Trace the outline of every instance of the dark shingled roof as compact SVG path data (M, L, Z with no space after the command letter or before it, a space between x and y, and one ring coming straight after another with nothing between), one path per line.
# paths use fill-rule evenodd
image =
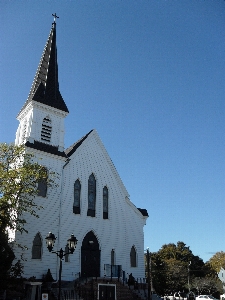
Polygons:
M67 157L65 153L66 152L60 152L58 149L58 147L43 143L42 142L34 141L34 143L30 143L28 140L25 144L25 146L38 150L52 154L57 155L63 157Z
M57 54L56 39L56 24L54 21L45 47L32 85L28 98L23 107L22 110L33 100L46 105L56 108L65 112L69 112L67 107L61 95L59 90L58 75Z
M88 136L93 130L92 130L84 136L79 140L72 145L63 152L61 152L59 151L57 146L54 146L37 141L34 141L34 143L32 143L28 141L25 144L25 146L38 150L52 154L67 158L71 156L78 148Z
M65 151L66 155L69 157L74 153L83 142L93 130L92 130L84 136L79 140L72 145L68 148Z
M146 209L137 208L142 214L144 216L149 217L148 213Z

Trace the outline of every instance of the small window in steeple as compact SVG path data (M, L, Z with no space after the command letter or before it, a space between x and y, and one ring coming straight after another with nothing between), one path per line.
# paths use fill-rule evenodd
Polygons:
M50 143L51 138L51 134L52 130L51 121L49 117L45 117L43 120L42 124L41 137L41 141L45 142Z

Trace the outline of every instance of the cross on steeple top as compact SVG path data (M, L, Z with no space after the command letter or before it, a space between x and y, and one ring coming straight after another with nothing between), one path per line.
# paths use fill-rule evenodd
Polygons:
M55 14L57 13L51 15L54 17L54 24L56 20L56 18L60 18Z

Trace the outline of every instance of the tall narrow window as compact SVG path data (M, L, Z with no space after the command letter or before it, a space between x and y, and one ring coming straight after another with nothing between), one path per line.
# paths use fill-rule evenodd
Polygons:
M38 182L38 186L37 190L38 188L38 193L37 195L42 197L46 197L47 193L47 178L44 178ZM46 171L47 173L47 168Z
M69 248L67 244L65 247L65 262L69 262Z
M37 233L33 241L32 250L32 259L41 259L42 249L42 242L41 237L39 233Z
M137 266L136 255L136 251L134 246L132 246L130 253L130 263L131 267L136 267Z
M103 219L108 219L108 188L105 186L103 189Z
M115 265L115 251L113 248L111 251L111 265Z
M96 197L96 182L95 178L93 174L91 174L88 181L88 207L87 216L95 217L95 213Z
M80 202L81 186L80 181L77 179L74 185L74 198L73 209L73 213L78 214L80 214Z
M52 128L51 121L49 117L45 117L43 120L42 124L41 137L41 141L45 142L50 143L51 137Z

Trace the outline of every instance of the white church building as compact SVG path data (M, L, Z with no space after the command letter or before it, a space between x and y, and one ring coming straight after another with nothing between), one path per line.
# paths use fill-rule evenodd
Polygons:
M54 279L58 279L59 259L55 254L49 252L46 246L45 239L49 232L53 232L57 238L54 247L54 251L60 250L67 251L67 241L73 233L78 240L76 248L73 254L65 255L62 270L62 280L72 280L78 275L91 277L109 275L108 266L115 265L120 266L125 273L141 278L145 277L144 256L144 235L143 230L148 214L146 209L137 208L129 199L129 195L96 130L92 130L68 148L64 150L64 121L69 111L59 91L56 40L56 24L54 20L28 98L17 117L19 124L16 136L15 144L25 144L27 150L33 153L37 161L48 169L58 174L57 187L46 188L45 184L40 184L39 195L35 197L35 202L44 208L39 211L39 219L32 216L26 216L27 223L26 228L29 233L16 233L16 242L28 248L23 250L16 248L15 253L18 259L23 252L24 277L28 278L34 276L39 279L50 269Z

